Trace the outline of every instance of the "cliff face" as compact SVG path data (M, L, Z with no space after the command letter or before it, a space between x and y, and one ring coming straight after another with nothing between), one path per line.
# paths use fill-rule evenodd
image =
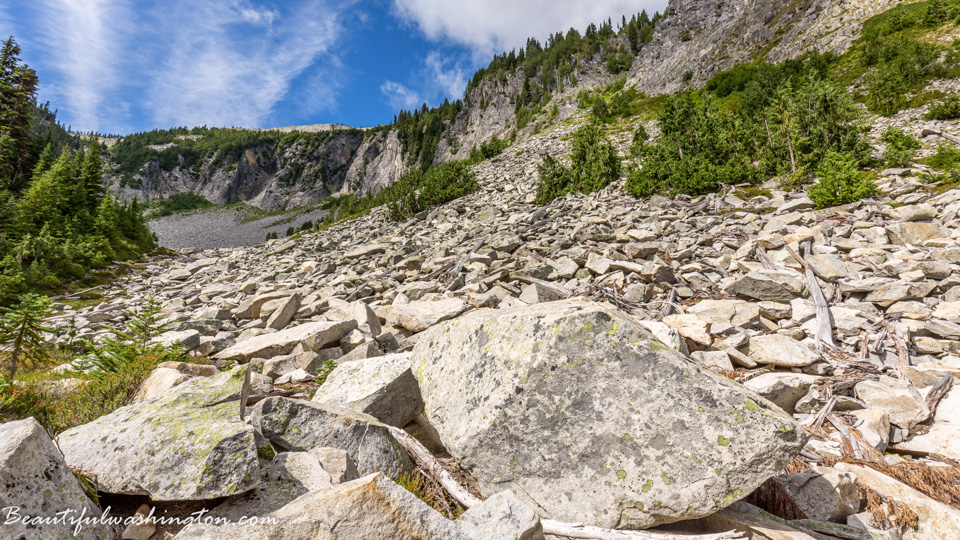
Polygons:
M345 131L312 149L302 140L289 145L247 147L238 158L221 158L216 155L207 157L191 168L182 164L165 171L157 161L148 162L135 177L134 186L122 185L118 177L113 180L110 190L127 200L136 196L143 201L161 200L177 193L195 193L218 205L241 201L266 210L288 209L316 203L333 194L355 191L355 185L365 192L380 182L388 185L399 177L397 158L400 145L395 136L368 140L360 131ZM365 160L373 163L365 173L362 164Z
M768 62L778 63L813 50L840 53L847 49L858 36L862 24L865 20L897 4L898 0L796 0L789 2L778 0L746 0L742 2L718 2L699 0L671 0L665 17L657 24L652 41L641 50L629 74L627 83L648 94L672 93L689 87L698 88L717 73L764 55Z

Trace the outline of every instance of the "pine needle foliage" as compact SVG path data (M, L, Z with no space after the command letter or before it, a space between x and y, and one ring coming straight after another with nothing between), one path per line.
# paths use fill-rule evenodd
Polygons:
M39 364L47 358L47 348L43 334L50 330L44 325L44 321L50 314L50 301L45 297L35 294L24 294L19 299L19 303L11 308L0 308L0 313L4 313L0 321L0 347L6 349L5 353L8 373L10 378L14 377L18 367Z

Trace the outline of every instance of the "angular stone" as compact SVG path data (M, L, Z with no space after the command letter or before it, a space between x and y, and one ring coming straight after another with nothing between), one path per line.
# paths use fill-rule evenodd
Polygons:
M694 346L703 347L707 347L711 345L713 340L708 330L708 323L696 315L688 314L679 314L677 315L671 315L663 318L663 322L668 326L676 330Z
M957 383L955 378L954 387L939 404L936 413L933 424L927 432L918 435L906 441L895 444L896 449L904 450L935 453L955 459L960 459L960 393L957 389Z
M449 520L405 489L382 474L371 475L327 489L306 494L267 516L276 519L275 523L240 524L234 523L220 525L204 524L191 526L178 534L174 540L255 540L272 539L295 540L360 540L383 539L460 540L481 540L464 534L456 521Z
M897 245L922 245L924 241L949 235L945 233L938 224L931 222L904 222L893 224L887 227L890 242Z
M340 364L327 378L325 382L317 391L313 398L315 403L325 403L350 409L370 415L388 425L403 427L419 415L423 409L423 402L417 380L411 370L410 355L407 353L390 355Z
M696 351L691 354L691 359L698 364L704 367L712 367L727 371L733 371L734 368L727 352L723 351Z
M146 495L157 501L175 501L210 499L243 493L257 487L260 479L253 429L242 420L243 408L248 393L249 381L247 366L241 366L211 378L194 378L151 400L123 407L90 423L67 430L58 437L58 444L68 464L97 478L99 490L109 493Z
M383 471L395 479L410 471L412 466L409 458L384 425L371 416L337 406L279 397L272 397L256 403L251 410L251 424L276 446L288 451L306 451L320 447L331 447L343 449L354 459L360 475Z
M353 480L358 479L360 475L353 460L345 450L335 448L323 447L310 450L310 453L316 456L324 470L330 475L333 485L338 485Z
M960 322L960 302L940 302L936 307L932 314L933 317L955 323Z
M150 520L151 507L143 503L138 509L133 517L134 521L127 526L122 533L121 540L148 540L152 537L156 530L156 526L154 522Z
M286 327L296 314L300 307L301 302L301 298L300 294L296 293L289 298L279 307L272 312L265 327L277 330L281 330Z
M200 333L196 330L185 330L181 331L173 331L164 333L152 339L151 342L166 347L170 347L179 343L184 349L188 351L196 349L200 344Z
M253 358L270 358L275 356L288 354L299 345L303 350L314 351L338 342L345 335L350 331L356 328L356 320L338 322L320 321L287 328L278 332L260 335L240 341L231 347L217 354L214 358L220 361L230 361L247 362Z
M749 348L749 357L759 364L775 365L785 367L802 367L810 365L819 360L819 355L805 345L787 336L779 334L756 336L750 339Z
M832 254L816 254L808 255L805 259L810 265L811 268L818 277L827 281L836 281L836 280L850 277L851 273L844 261L838 255Z
M812 385L816 384L820 380L819 376L799 373L779 372L768 372L746 380L744 385L777 405L790 414L794 413L797 402L806 395Z
M568 257L561 257L553 265L557 273L557 277L564 279L569 279L573 278L580 267L574 260Z
M473 313L427 331L415 347L412 360L424 396L426 415L455 459L478 479L484 496L511 488L526 502L557 519L607 526L642 527L710 514L747 494L791 460L806 440L803 430L791 418L745 388L701 368L655 341L652 335L620 311L599 303L567 301L515 309ZM557 486L561 486L565 496L557 497Z
M558 289L546 286L540 283L531 283L523 286L519 299L526 304L533 304L547 302L551 302L562 299Z
M960 529L960 511L931 498L899 481L867 467L846 463L839 463L834 466L838 470L855 474L859 483L875 491L883 497L896 501L907 506L917 514L919 519L919 526L916 532L910 531L904 536L905 540L927 540L953 538Z
M793 299L803 295L805 287L798 274L772 270L758 270L741 277L730 283L725 290L730 293L760 301L789 302Z
M196 376L208 377L217 375L221 372L215 366L210 365L181 362L170 361L158 364L156 368L162 368L173 369L191 377L198 377Z
M815 467L801 473L777 476L774 480L784 487L794 501L809 519L821 521L839 521L860 510L860 498L856 485L856 477L853 473L839 471L828 467Z
M361 258L384 253L391 247L391 244L385 243L376 243L358 247L346 253L344 257L348 259L352 259Z
M0 523L0 536L9 539L58 539L77 538L83 540L113 540L116 536L111 528L100 523L82 527L78 535L74 536L74 526L68 522L62 523L40 523L25 526L22 521L5 523L8 519L16 517L12 512L25 516L55 519L60 512L69 511L68 517L78 518L83 511L89 517L99 516L102 512L86 495L83 489L43 427L33 418L0 424L0 507L3 519Z
M860 421L856 429L860 432L866 442L882 453L885 451L889 442L890 430L891 427L889 414L885 409L879 408L869 408L850 412Z
M352 304L350 310L350 317L357 321L358 326L357 329L372 337L379 336L382 330L379 319L373 310L365 303L361 301L357 301Z
M696 314L702 319L712 323L728 323L734 326L749 327L756 325L759 321L760 313L760 308L757 303L734 300L704 300L692 306L687 310L687 314Z
M936 284L924 282L918 283L909 283L901 281L895 281L880 286L869 293L865 299L867 302L871 302L885 308L897 302L907 300L919 300L925 298L936 286Z
M148 377L141 383L133 397L131 399L131 403L137 403L154 398L168 391L178 385L190 379L191 377L174 369L158 367L152 371Z
M879 381L862 381L855 386L855 395L870 407L882 408L890 412L890 423L905 429L910 429L929 416L929 411L924 400L916 388L908 381L904 381L887 377L881 377Z
M260 313L262 306L268 302L284 298L290 295L288 292L272 292L245 299L234 311L234 317L241 319L254 319L260 317Z
M251 492L234 497L214 508L209 514L209 518L221 518L234 522L250 516L262 516L279 509L301 496L313 491L319 491L333 486L331 475L327 473L321 464L317 455L311 452L283 452L278 454L270 461L262 461L260 471L261 481L259 486Z
M448 298L443 300L433 301L418 301L405 304L384 306L378 310L378 316L384 319L388 326L399 326L414 332L420 332L440 322L448 320L462 313L467 307L466 303L457 298Z
M308 351L307 352L277 356L264 361L262 370L262 374L272 379L276 379L288 373L301 369L313 374L316 374L326 361L316 352Z
M543 540L544 536L541 527L539 518L534 511L510 491L503 491L494 495L477 505L469 509L457 518L456 522L461 528L466 536L478 539L505 539L528 540Z

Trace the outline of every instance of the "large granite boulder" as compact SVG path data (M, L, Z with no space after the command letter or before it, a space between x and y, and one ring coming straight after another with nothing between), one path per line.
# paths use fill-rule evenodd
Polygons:
M412 470L412 464L408 455L390 433L387 427L371 416L337 406L281 397L272 397L256 403L251 410L251 422L258 431L275 445L287 451L307 451L320 447L332 447L344 450L353 458L360 474L383 472L396 479Z
M123 407L90 423L67 430L58 437L58 444L68 464L97 479L100 490L108 493L146 495L157 501L202 500L238 494L257 488L260 478L253 428L242 420L243 407L249 390L249 373L246 365L210 378L194 378L153 399Z
M44 428L33 417L23 420L10 422L0 425L0 510L3 510L0 522L0 537L12 539L41 538L76 538L82 540L111 540L117 536L111 528L95 523L81 527L78 534L74 534L74 525L69 522L23 524L23 518L55 518L58 513L68 511L67 519L80 517L83 511L87 517L100 515L101 511L85 494L78 480L70 470Z
M577 301L566 301L505 310L481 311L427 330L413 350L412 361L424 398L426 415L457 462L476 477L485 496L510 488L543 516L607 527L638 528L708 515L745 496L791 461L806 442L804 430L789 416L750 390L704 369L656 341L651 334L625 314L606 305Z

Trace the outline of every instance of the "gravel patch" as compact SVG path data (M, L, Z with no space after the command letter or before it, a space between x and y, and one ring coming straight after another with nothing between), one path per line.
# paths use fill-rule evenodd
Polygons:
M173 249L198 248L202 249L225 248L254 245L265 242L266 235L271 232L276 232L282 238L289 226L300 227L304 222L322 220L328 210L316 209L303 213L294 212L276 216L270 216L254 221L242 222L250 210L242 207L208 209L154 219L149 222L149 227L158 236L160 245Z

